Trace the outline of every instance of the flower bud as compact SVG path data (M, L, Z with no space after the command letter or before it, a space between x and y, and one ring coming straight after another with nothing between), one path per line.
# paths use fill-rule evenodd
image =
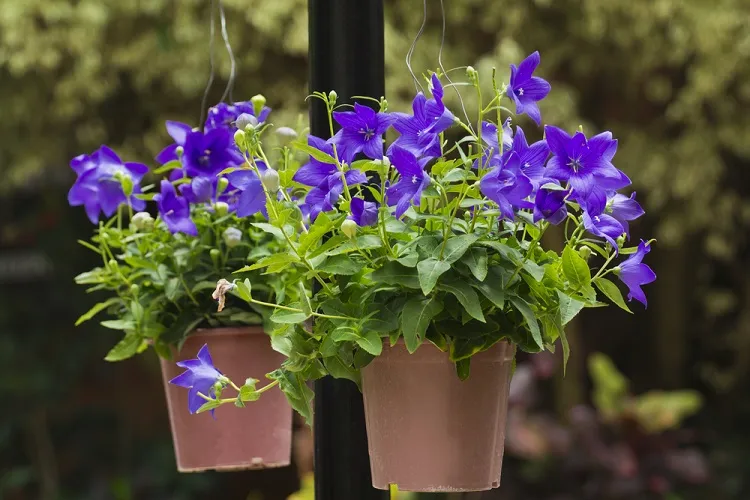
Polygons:
M175 153L178 158L181 158L184 152L184 150L183 146L177 146L175 149Z
M258 126L258 121L256 117L251 114L247 113L242 113L236 118L235 124L239 130L245 131L249 127L254 128Z
M357 225L355 221L350 219L347 219L341 223L341 231L350 239L355 237L357 232Z
M476 82L478 78L478 72L471 66L467 66L466 71L466 75L472 82Z
M215 212L216 210L217 215L222 216L226 215L228 212L228 208L229 210L228 204L224 202L216 202L214 206Z
M591 248L585 245L583 245L578 248L578 252L581 257L585 260L588 260L592 253L592 252Z
M126 197L130 197L132 195L134 186L132 178L128 175L119 175L119 181Z
M229 183L228 179L224 177L220 177L217 182L217 196L223 193L227 188L229 184Z
M133 295L137 295L139 291L140 287L136 284L132 284L130 287L130 291Z
M626 238L626 236L627 235L623 234L619 236L616 241L618 248L622 248L624 246Z
M283 144L287 144L297 138L297 134L296 131L289 127L280 127L275 130L275 132L278 136L280 140Z
M257 94L250 99L253 105L253 109L256 116L260 116L263 109L266 103L266 98L261 94ZM257 118L256 123L257 125Z
M222 236L225 243L229 248L233 248L240 244L242 239L242 231L234 227L229 227L223 232Z
M274 170L269 168L263 174L262 181L267 190L272 193L276 193L280 186L280 178L278 173Z
M329 102L332 104L336 103L338 96L336 91L335 90L331 90L328 95Z
M235 143L240 150L243 151L246 149L245 142L245 136L244 129L240 129L234 132L234 139Z
M111 258L108 262L108 266L114 269L118 269L118 264L116 260L112 259Z
M152 229L154 224L154 220L150 214L146 212L139 212L134 214L131 220L131 223L135 230L139 231L148 230Z
M209 254L213 262L218 265L218 264L221 254L220 250L214 248L210 250Z

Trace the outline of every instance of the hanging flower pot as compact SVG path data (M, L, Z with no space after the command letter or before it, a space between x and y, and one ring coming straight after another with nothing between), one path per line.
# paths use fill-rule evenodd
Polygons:
M504 447L508 394L514 348L506 342L499 342L489 349L472 357L470 377L462 382L457 376L455 366L446 353L427 342L411 355L402 341L391 347L385 347L382 354L362 369L362 382L373 484L376 488L385 489L394 484L404 491L445 492L490 490L499 486Z
M178 471L183 472L195 472L209 470L236 470L281 467L290 464L292 429L292 410L282 392L274 391L241 412L225 407L216 409L214 414L208 411L193 415L187 411L192 393L169 382L186 370L172 362L160 359ZM209 344L211 348L210 357L227 377L243 381L247 376L260 378L280 364L284 357L272 349L267 335L258 327L199 330L187 339L181 352L174 357L180 362L192 357L204 345Z

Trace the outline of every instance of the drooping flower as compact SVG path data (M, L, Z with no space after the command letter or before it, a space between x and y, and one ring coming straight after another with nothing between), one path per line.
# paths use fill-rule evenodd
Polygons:
M240 193L236 199L236 204L235 209L237 217L247 217L255 214L261 212L266 216L266 197L262 182L254 170L246 169L241 169L228 173L227 177L231 185L235 187ZM256 164L261 174L266 171L267 168L264 162L257 161Z
M379 159L383 157L383 135L396 119L394 115L375 111L369 107L355 103L353 111L333 112L333 118L343 127L332 137L332 143L336 145L336 149L339 159L349 164L359 152L372 159Z
M174 187L168 180L161 180L160 193L156 194L154 199L157 203L160 215L165 222L170 232L174 234L179 232L193 236L198 236L197 227L190 217L190 209L188 201L183 197L178 196Z
M454 123L454 115L443 105L443 88L437 75L433 74L431 80L432 99L427 99L423 93L419 92L412 102L413 116L395 112L396 120L393 126L400 134L388 150L389 156L393 147L401 148L411 153L418 158L425 156L434 158L440 156L441 152L440 138L439 134L449 128Z
M136 211L141 211L145 209L145 202L135 197L140 192L140 183L143 177L148 171L148 166L139 163L129 162L123 162L115 152L106 146L102 146L90 155L80 155L71 160L70 166L77 173L78 177L68 193L68 201L71 206L84 206L86 213L93 224L98 223L100 211L107 217L111 217L120 205L127 203ZM123 186L129 186L131 196L127 197Z
M502 166L496 167L483 177L480 182L480 190L488 198L498 204L501 214L512 221L515 217L514 208L533 208L535 205L525 199L533 192L532 182L521 172L519 156L512 152L504 158Z
M176 151L178 147L184 147L188 134L192 132L192 128L188 125L184 123L173 121L166 121L166 128L168 133L175 142L162 150L155 158L159 163L164 164L168 163L170 161L177 160L178 158Z
M592 216L601 214L607 203L607 189L614 189L610 186L622 184L628 178L612 165L611 160L618 141L607 139L606 134L599 134L588 141L583 133L578 132L572 137L563 130L553 126L545 126L546 141L553 155L548 162L544 175L561 181L567 181L573 189L573 196Z
M629 288L628 300L636 299L647 307L647 299L640 285L651 283L656 280L656 276L652 269L647 265L642 263L643 257L650 252L650 245L641 240L636 252L618 266L615 270L621 281Z
M360 227L373 225L377 222L378 214L378 207L376 203L367 201L357 197L353 197L350 204L351 215L347 218L354 221Z
M613 217L605 213L593 216L584 210L583 215L584 228L590 233L596 236L603 238L610 243L617 253L618 247L616 239L625 232L621 223Z
M237 128L235 123L238 117L242 114L248 114L255 117L259 123L264 123L271 111L269 107L263 106L261 112L256 116L254 104L250 101L242 101L231 104L220 103L210 108L208 112L208 116L205 125L206 132L216 129L222 128L228 130L233 133Z
M214 386L219 379L223 377L223 374L215 368L207 345L205 343L198 352L196 359L192 359L176 362L177 366L187 370L168 382L172 384L189 389L188 396L188 410L193 415L196 411L208 401L199 394L210 398L214 396ZM210 414L214 415L214 410L212 409Z
M629 222L636 219L645 213L641 206L635 199L636 192L633 192L630 197L617 193L611 196L605 211L608 213L621 224L625 233L629 236Z
M243 163L244 159L237 149L232 134L228 129L216 128L205 133L198 131L192 131L187 134L184 143L184 152L182 156L182 164L188 177L196 177L203 176L213 178L221 171L230 167L235 167Z
M530 55L520 63L518 67L513 64L510 65L511 72L510 83L507 89L507 92L516 105L516 114L527 114L537 125L541 125L541 114L539 109L537 103L546 97L550 91L551 87L547 81L539 77L532 76L534 71L540 63L540 56L538 50Z
M560 224L567 216L567 208L565 200L568 193L564 190L552 190L543 188L538 190L535 199L534 208L533 221L537 222L543 219L555 225Z
M395 214L398 219L405 213L412 203L419 206L423 190L431 183L431 179L424 170L423 166L418 162L416 157L410 152L399 147L391 147L389 157L391 163L396 169L400 175L399 181L388 188L386 192L386 198L389 206L396 206Z
M307 164L301 166L297 171L293 177L294 181L305 185L314 187L319 185L329 176L336 172L337 168L336 165L322 162L311 155ZM308 145L332 157L334 156L333 146L328 142L316 136L308 135Z

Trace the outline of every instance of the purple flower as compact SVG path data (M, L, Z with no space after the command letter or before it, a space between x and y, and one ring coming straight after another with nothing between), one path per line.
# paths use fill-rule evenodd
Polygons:
M535 198L534 211L533 218L534 222L544 219L552 224L556 225L562 222L567 216L567 209L565 201L568 192L564 190L559 190L539 189Z
M641 206L635 199L636 192L633 192L630 197L617 193L611 196L605 211L620 223L625 233L629 236L629 226L628 222L636 219L645 213Z
M618 266L615 270L621 280L629 289L628 299L632 301L634 298L647 307L647 300L645 295L641 288L641 285L652 283L656 279L656 275L648 265L642 263L643 257L650 252L650 245L641 240L636 252Z
M578 132L572 137L562 130L553 126L545 126L545 134L548 145L553 155L547 163L546 176L562 181L567 181L573 189L573 197L592 215L598 215L605 209L607 199L606 190L630 181L626 176L612 165L611 161L618 142L611 139L611 134L604 133L587 140L583 133Z
M606 239L618 253L619 250L616 241L617 238L625 232L621 223L613 217L604 213L592 216L584 210L583 215L584 228L593 235Z
M378 207L376 203L363 200L363 199L355 197L356 198L352 198L350 206L351 214L348 218L354 221L360 227L373 225L377 222L378 214Z
M187 135L192 132L192 128L188 125L180 122L171 121L167 121L166 124L167 133L171 136L175 143L163 149L155 158L160 164L165 164L171 161L178 159L176 152L177 147L184 147Z
M516 114L527 114L537 125L541 125L541 115L538 107L537 102L545 98L550 91L551 87L549 83L540 77L531 76L540 62L540 56L538 50L523 60L518 67L512 64L510 66L511 71L510 84L507 89L509 95L516 105Z
M535 190L550 180L545 178L545 162L549 154L549 148L545 140L541 140L529 145L526 139L524 131L517 125L516 130L512 143L512 148L505 154L510 154L511 151L518 155L521 167L521 171L530 179Z
M498 130L496 124L489 122L482 122L481 136L483 141L488 146L484 151L482 159L482 167L486 168L491 165L500 165L500 148L498 138ZM504 153L510 150L513 144L513 133L510 124L510 118L507 118L503 124L503 131L502 138L503 144L502 151ZM475 160L473 167L478 168L479 164L479 160Z
M187 134L184 143L184 152L182 158L182 163L186 173L190 177L206 176L211 178L226 168L241 165L244 160L235 145L232 132L223 128L217 128L204 133L200 131L192 131Z
M261 211L267 218L266 209L266 197L261 180L256 174L254 170L246 169L242 169L231 172L227 176L230 184L235 187L241 194L237 197L235 210L238 217L247 217L255 214ZM258 168L261 173L265 171L267 167L264 162L256 162Z
M155 195L154 199L157 203L160 214L172 234L180 232L193 236L198 236L197 228L190 217L190 209L188 201L183 197L178 197L173 185L168 180L161 180L160 193Z
M387 202L389 206L396 206L395 214L398 219L405 213L412 203L419 206L423 190L431 183L431 179L425 172L423 168L411 152L399 147L392 147L389 156L392 166L393 164L400 175L399 181L387 189L386 194Z
M525 199L533 192L532 182L520 171L520 161L516 152L512 152L503 159L503 165L492 170L480 180L480 189L482 193L497 204L503 217L513 220L515 216L514 208L534 208L533 204Z
M196 359L192 359L176 362L177 366L187 370L168 382L172 384L189 389L188 398L188 410L193 415L196 411L208 401L199 394L209 397L214 396L214 384L224 375L214 367L213 362L206 343L198 352ZM210 410L212 417L215 410Z
M139 163L127 162L123 163L116 153L104 145L90 155L80 155L71 160L70 166L79 175L68 194L68 201L71 206L84 206L87 215L93 224L98 223L100 211L104 213L106 217L111 217L122 203L129 203L135 211L141 211L145 209L145 202L136 198L135 194L140 194L140 182L148 170L147 166ZM123 183L128 183L132 185L132 193L128 199L123 189Z
M244 101L231 104L220 103L210 108L208 113L208 117L205 124L205 129L207 132L215 129L226 129L233 133L236 129L235 122L240 115L244 113L254 116L261 123L265 122L271 110L269 107L263 106L262 110L258 116L255 115L253 103L249 101Z
M378 159L383 157L383 135L396 119L394 115L375 111L369 107L355 103L353 111L333 112L333 117L342 127L332 139L332 143L336 145L337 153L341 161L349 163L353 160L356 154L362 152L366 156L372 159Z
M432 99L427 99L422 92L418 93L412 102L413 116L397 113L392 114L397 117L393 127L401 134L388 150L389 156L393 147L402 148L419 158L423 156L436 157L441 156L441 147L439 134L449 128L454 123L454 115L443 105L443 88L436 74L433 74L431 80Z
M314 187L319 185L328 177L337 171L336 165L322 162L310 155L308 163L299 168L293 177L294 181L305 185ZM316 136L308 135L308 145L325 153L332 157L334 154L332 144Z

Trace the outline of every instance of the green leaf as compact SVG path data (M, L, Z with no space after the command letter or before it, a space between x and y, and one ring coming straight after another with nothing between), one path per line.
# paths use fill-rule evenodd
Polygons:
M81 245L98 254L101 254L101 250L90 243L83 240L77 240L77 242Z
M375 332L370 330L366 330L356 341L357 345L369 353L376 356L380 355L382 351L382 340L380 336Z
M449 263L453 263L462 257L471 246L474 243L480 238L477 234L468 234L464 235L449 237L441 259ZM439 257L441 247L439 245L435 250L434 256Z
M543 341L538 322L529 304L524 300L516 296L511 296L510 301L522 315L529 328L533 339L539 348L543 349Z
M632 312L626 304L618 287L611 281L602 277L598 277L593 282L596 287L615 304L622 309L632 314Z
M505 293L502 284L499 280L492 280L485 282L475 282L471 284L478 290L499 309L504 308L505 298Z
M306 153L316 159L324 163L331 164L336 164L335 158L313 147L302 141L297 141L292 142L291 147L297 149Z
M286 268L289 264L299 262L299 259L291 252L286 253L277 253L263 258L256 263L250 266L246 266L239 270L234 272L234 274L269 267L266 273L272 273L280 271Z
M439 289L446 291L454 295L468 314L481 322L485 322L479 298L471 286L460 277L452 274L451 279L443 280L438 286Z
M443 304L433 297L413 297L404 304L401 315L401 330L403 334L407 349L410 353L414 353L422 341L429 325L432 319L443 310Z
M154 174L159 175L170 171L176 169L181 168L181 162L178 160L172 160L157 168L153 172Z
M88 320L92 319L95 315L111 306L117 304L121 304L121 299L118 297L113 297L104 302L98 303L94 305L91 309L79 317L75 323L75 326L77 326Z
M377 269L370 274L371 279L376 282L392 285L397 285L409 288L420 289L420 284L418 275L416 269L407 267L392 261L388 261L381 268Z
M323 364L330 375L338 379L347 379L353 381L359 386L361 382L361 378L358 371L352 367L344 363L339 356L334 356L323 358Z
M467 265L472 274L480 281L484 281L488 272L488 255L486 249L482 247L471 247L469 251L461 258L461 262Z
M319 271L337 275L353 275L361 271L364 265L355 261L346 255L338 255L328 258L320 265L316 268Z
M451 268L450 263L432 258L418 262L417 268L420 286L424 295L428 295L433 290L437 283L439 277Z
M168 300L173 301L176 299L180 291L180 287L181 283L179 278L171 278L166 281L164 287L165 295Z
M307 386L305 378L298 373L293 373L283 369L278 369L268 375L270 379L279 381L279 388L283 391L292 407L305 418L308 425L312 424L313 415L311 402L314 395L313 391Z
M207 401L195 412L198 413L203 413L203 412L212 410L218 408L222 404L219 400L215 399L210 400L212 401Z
M349 324L340 325L333 330L330 335L331 339L336 342L341 342L350 341L357 342L360 337L360 331L356 326L352 326L350 322Z
M132 320L125 320L121 319L119 320L113 320L103 321L100 323L103 327L116 330L132 330L136 327Z
M459 379L463 381L469 378L470 372L470 366L471 358L465 358L460 360L455 363L457 375Z
M326 252L327 256L331 256L349 253L361 250L368 250L382 247L382 242L379 236L370 234L357 237L355 241L348 240L343 244L337 247L331 249Z
M409 253L398 258L397 262L407 267L412 267L412 268L416 266L419 260L419 254L415 252Z
M111 362L124 360L131 357L137 353L145 341L141 336L133 332L126 334L122 340L111 349L104 359Z
M444 176L441 180L444 183L450 183L458 181L462 181L468 178L470 174L466 169L460 167L453 169Z
M297 324L301 323L306 320L310 316L303 312L291 311L286 310L282 309L276 309L274 313L270 316L271 321L282 324ZM295 307L300 304L294 303L290 306Z
M590 284L591 280L590 270L586 262L573 248L566 246L563 252L562 259L562 263L563 273L574 289L579 289Z
M532 261L528 260L523 263L523 269L531 275L537 282L541 282L545 274L545 267L539 265Z
M258 228L267 233L271 234L280 239L285 239L284 234L281 229L277 227L267 223L251 223L251 225Z
M251 301L252 295L252 288L250 280L246 278L244 281L240 282L238 281L234 283L235 287L231 289L231 292L247 302Z
M315 245L319 243L324 236L332 230L334 226L338 223L343 216L337 218L332 221L326 213L320 213L314 222L308 229L308 232L301 235L300 240L300 245L299 250L300 254L304 254Z
M557 289L559 300L559 307L562 326L566 325L570 321L578 314L585 305L585 303L569 296Z

